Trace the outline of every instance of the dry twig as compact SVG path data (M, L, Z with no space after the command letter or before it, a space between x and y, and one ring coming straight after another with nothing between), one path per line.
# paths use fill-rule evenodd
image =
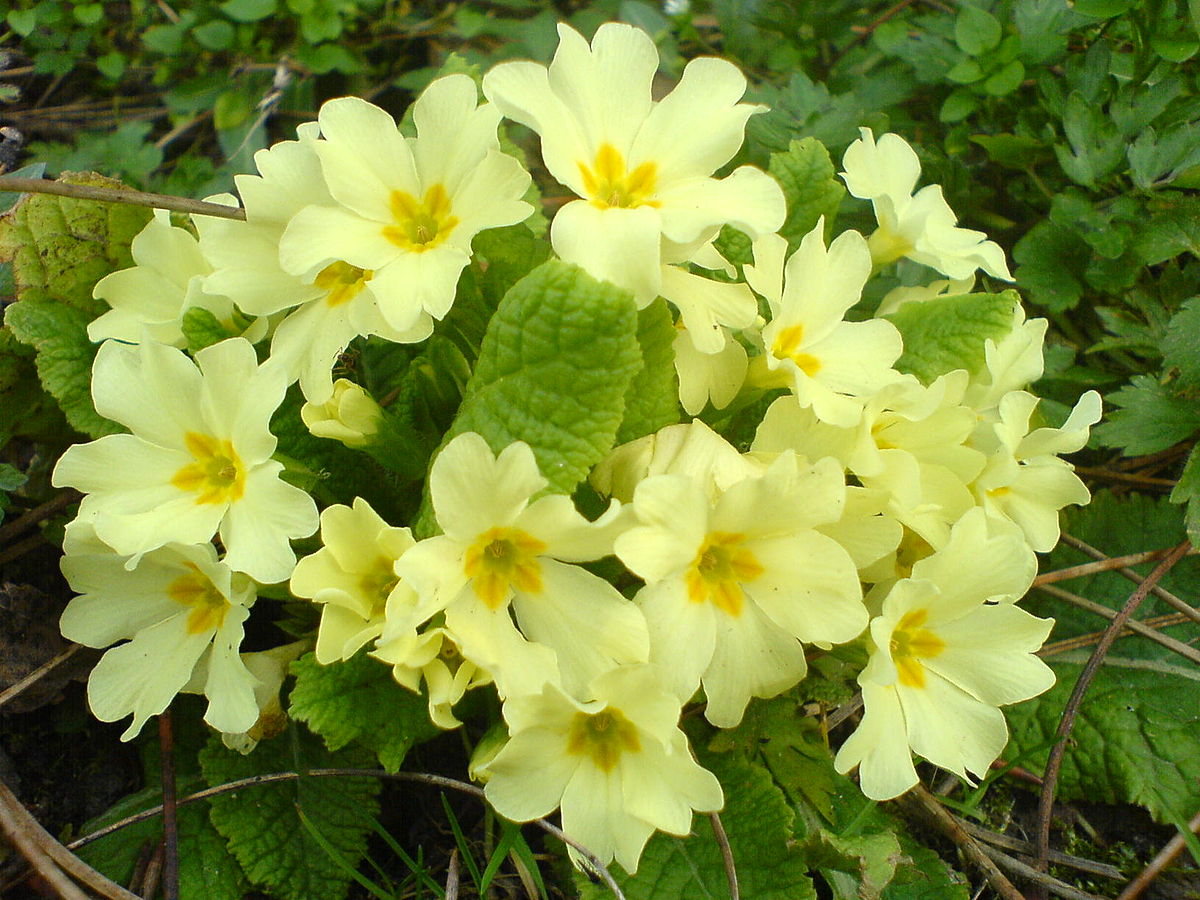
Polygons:
M1151 588L1152 594L1195 621L1200 622L1200 611L1158 584ZM1098 549L1077 538L1064 533L1061 538L1063 542L1099 560L1108 559L1107 555ZM1143 579L1142 575L1128 567L1122 567L1116 570L1120 575L1135 584L1140 584ZM1196 548L1191 548L1186 555L1192 555L1200 551Z
M41 179L10 176L0 176L0 191L20 193L45 193L72 198L126 204L229 219L245 220L245 211L240 208L168 195L144 192L126 188L110 188L93 185L81 185Z
M735 862L725 829L718 813L713 811L709 817L724 864L731 900L740 900L740 891L736 869Z

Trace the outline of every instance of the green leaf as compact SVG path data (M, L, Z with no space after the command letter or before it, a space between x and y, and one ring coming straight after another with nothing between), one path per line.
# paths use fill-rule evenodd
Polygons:
M798 845L814 869L819 869L832 890L835 900L877 900L894 877L898 865L904 858L897 835L888 831L842 837L825 829L819 829L811 833Z
M1183 471L1169 498L1172 503L1186 504L1185 523L1189 540L1196 546L1200 546L1200 447L1193 447Z
M77 308L50 300L31 300L20 300L7 308L5 315L5 325L18 340L35 348L38 377L47 392L55 398L71 426L80 432L94 438L124 430L114 423L100 416L95 410L90 391L90 375L96 349L87 336L86 327L92 318Z
M1148 265L1155 265L1184 253L1200 255L1200 198L1173 192L1162 192L1149 206L1140 231L1134 241L1134 248L1141 260Z
M984 83L984 90L989 94L995 96L1003 96L1016 90L1021 84L1025 76L1025 69L1023 63L1018 60L1012 60L1003 67L989 76Z
M1000 42L1002 35L1002 29L998 20L988 12L976 6L966 5L961 8L955 22L955 41L964 52L972 56L977 56L996 47Z
M961 87L951 92L946 98L939 112L939 120L944 123L952 123L960 121L968 116L978 108L979 100L969 89Z
M356 863L366 852L367 836L378 813L379 782L372 778L302 777L298 780L254 786L211 799L211 820L252 883L281 900L341 900L347 892L350 876L320 848L300 822L300 811L320 827L322 835L344 858ZM284 736L260 743L252 754L244 756L226 748L215 735L199 756L204 777L210 787L264 773L287 771L302 772L315 768L354 768L371 766L371 754L357 747L332 754L325 750L319 741L300 728L293 728Z
M1018 265L1015 274L1018 284L1029 291L1034 301L1051 312L1058 312L1073 308L1081 299L1084 288L1084 272L1092 251L1074 231L1051 222L1043 221L1033 227L1014 247L1013 256Z
M680 418L677 377L674 366L673 342L677 334L670 311L661 298L639 312L637 337L644 365L633 378L626 393L624 416L616 437L616 444L625 443L654 432L661 428L678 422Z
M1101 445L1121 448L1125 455L1132 456L1156 452L1167 448L1193 435L1200 427L1200 407L1194 395L1177 393L1151 375L1138 375L1131 378L1131 383L1108 397L1108 402L1118 408L1109 413L1108 418L1092 431L1096 439Z
M837 778L830 763L829 750L815 718L802 714L798 694L802 688L769 700L753 702L747 709L741 725L735 729L718 732L709 743L710 749L720 752L740 749L744 752L753 752L765 765L777 784L792 803L803 803L820 813L828 822L834 819L833 798L838 789Z
M193 28L191 33L193 37L199 44L207 49L215 51L225 50L231 46L235 37L234 27L228 22L220 19L214 19Z
M15 10L7 12L6 21L11 29L22 37L28 37L37 26L37 9Z
M769 171L782 186L787 203L787 216L779 231L793 248L815 227L819 218L824 215L828 224L834 218L846 190L836 177L827 149L818 140L810 137L790 142L787 152L778 152L771 155Z
M117 51L113 51L96 58L96 65L99 72L106 77L114 81L119 80L124 73L127 65L127 59L123 54Z
M185 312L181 324L181 330L187 341L187 350L192 353L230 337L234 334L208 310L201 307L192 307Z
M494 309L511 287L550 257L550 248L547 241L538 239L524 224L487 230L477 234L472 243L472 249L477 259L487 262L481 273L480 288L485 300L490 301L490 308Z
M937 298L924 302L906 304L887 317L899 329L904 341L904 352L896 364L898 370L913 374L927 385L943 373L962 368L974 373L984 365L986 339L999 340L1011 330L1014 312L1020 301L1015 291L1008 290L998 294L970 294Z
M0 217L0 259L11 259L19 299L49 299L77 307L95 317L108 308L105 303L92 297L92 287L104 274L133 265L128 246L152 215L149 210L124 204L89 201L44 194L31 194L24 196L14 209ZM113 188L121 186L119 182L93 173L73 173L62 176L62 182Z
M8 463L0 463L0 491L10 492L16 490L28 481L28 475L27 475Z
M529 443L552 491L570 493L612 446L624 412L626 391L642 363L637 337L638 318L631 295L608 282L598 281L576 266L552 260L543 264L509 289L492 318L462 404L445 441L468 430L480 433L497 453L515 440Z
M266 18L275 12L278 0L227 0L218 7L226 16L239 22L254 22Z
M1156 663L1108 657L1088 689L1065 752L1059 783L1059 794L1064 798L1116 804L1135 803L1146 807L1155 819L1168 824L1200 806L1200 755L1194 751L1200 739L1200 679L1193 669L1176 669ZM1036 771L1042 771L1066 701L1082 669L1082 664L1050 661L1059 681L1050 691L1031 701L1005 708L1012 736L1004 757Z
M808 873L808 861L792 842L793 812L766 769L748 762L740 753L700 754L700 762L718 776L724 789L726 804L720 815L736 864L742 896L759 900L816 900L817 894ZM635 878L615 874L629 900L678 900L684 898L720 898L728 896L727 880L721 854L707 817L699 816L694 819L692 837L680 838L658 833L651 838L643 854ZM598 900L612 895L578 875L574 876L582 900Z
M1194 297L1184 302L1169 323L1162 344L1164 365L1177 371L1178 382L1181 387L1192 388L1200 388L1200 313L1200 297Z
M290 714L323 738L329 751L337 751L356 740L375 751L383 767L390 772L398 771L410 747L441 732L429 720L426 698L403 688L392 678L390 667L368 656L364 650L350 660L326 666L318 663L311 652L292 664L291 669L297 680L290 696Z
M1074 5L1075 11L1084 15L1100 18L1111 18L1126 12L1136 4L1137 0L1076 0Z
M1170 548L1184 538L1184 510L1161 497L1132 493L1122 496L1100 490L1086 507L1070 508L1065 514L1064 531L1113 557L1144 551ZM1096 633L1107 625L1105 618L1035 590L1023 604L1034 614L1056 619L1050 642ZM1114 611L1120 609L1137 586L1116 572L1098 572L1065 582L1062 586ZM1186 598L1200 593L1200 557L1185 557L1162 578L1161 587ZM1114 644L1113 654L1121 657L1174 662L1177 658L1172 651L1142 637L1127 632ZM1049 572L1091 561L1090 556L1064 543L1059 545L1043 563L1042 571ZM1148 618L1175 612L1166 601L1151 595L1139 606L1138 618ZM1195 638L1195 624L1187 623L1159 629L1166 635L1186 642ZM1147 575L1156 563L1147 561L1132 568L1141 575Z
M180 900L241 900L247 892L249 885L237 861L231 855L224 840L209 820L207 800L180 806L177 815ZM127 885L144 845L157 843L162 837L162 817L154 817L121 829L85 846L78 851L80 858L115 882ZM123 798L101 816L86 823L81 830L85 834L162 803L162 791L154 785ZM179 779L176 786L180 797L201 789L206 786L198 775Z

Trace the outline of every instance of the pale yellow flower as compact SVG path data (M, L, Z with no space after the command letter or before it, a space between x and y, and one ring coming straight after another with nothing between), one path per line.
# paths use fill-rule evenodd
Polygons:
M512 736L506 745L479 769L488 801L502 816L520 822L540 818L560 807L563 830L605 863L615 858L629 873L635 873L645 843L656 829L680 836L690 833L693 811L712 812L723 806L723 794L718 780L694 761L684 735L678 728L680 702L662 689L652 667L628 666L609 671L593 680L587 703L580 702L549 683L539 694L512 698L504 703L504 716Z
M218 533L227 552L223 563L264 583L286 580L296 563L288 539L308 536L318 527L315 504L305 492L279 479L282 464L270 458L277 444L269 429L270 417L282 400L287 381L285 372L269 365L259 366L253 346L236 337L198 351L194 363L178 350L152 342L132 347L111 341L101 347L93 367L92 392L98 413L129 428L131 434L115 434L68 448L55 467L51 482L85 492L77 518L94 526L96 535L135 568L142 554L172 542L186 545L205 543Z

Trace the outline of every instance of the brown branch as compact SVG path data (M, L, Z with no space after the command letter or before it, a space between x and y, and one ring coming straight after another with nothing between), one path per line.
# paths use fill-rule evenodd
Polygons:
M1153 595L1163 600L1178 611L1186 615L1195 621L1200 622L1200 611L1195 608L1163 587L1156 585L1150 590ZM1098 560L1109 558L1104 552L1079 539L1065 533L1061 536L1063 542L1089 555ZM1133 583L1138 584L1142 582L1143 576L1130 568L1123 567L1116 570L1120 575ZM1186 555L1192 555L1199 552L1196 548L1191 548Z
M88 900L87 896L70 880L54 862L31 833L19 812L23 807L7 788L0 783L0 829L8 840L39 876L65 900Z
M296 780L306 777L369 777L384 780L410 781L455 790L483 800L485 796L483 789L470 784L443 776L416 772L389 773L383 770L347 768L310 769L302 774L291 771L256 775L198 791L177 800L177 807L252 786ZM582 844L545 819L535 819L532 823L578 852L619 900L627 899L606 866ZM68 844L67 849L74 850L125 827L161 814L164 808L160 805L145 810L92 832Z
M740 900L740 891L735 862L729 842L728 837L718 813L713 811L709 817L721 854L729 886L730 900Z
M82 495L76 491L69 489L0 527L0 545L6 544L18 534L48 519L67 506L80 499Z
M1093 632L1044 645L1036 654L1042 658L1046 658L1085 647L1096 645L1103 636L1104 632ZM1188 623L1192 619L1184 614L1172 613L1140 620L1143 625L1153 628L1164 628ZM1122 636L1127 634L1123 631Z
M47 539L39 532L23 540L9 545L0 554L0 564L7 564L42 545Z
M110 188L93 185L82 185L41 179L10 176L0 176L0 192L31 193L44 193L78 199L119 203L236 220L246 220L245 211L240 208L175 196L144 192L126 188Z
M163 798L163 835L164 859L162 887L164 900L179 900L179 859L173 728L170 707L158 716L162 794Z
M1056 736L1056 741L1050 752L1044 774L1044 780L1038 806L1035 870L1044 872L1047 866L1051 819L1058 778L1069 737L1084 696L1110 647L1150 590L1190 549L1190 542L1185 540L1164 558L1133 592L1124 606L1110 623L1080 674L1064 709ZM1044 899L1047 893L1039 886L1035 895Z
M1127 567L1150 561L1156 561L1168 553L1170 548L1151 551L1146 551L1117 557L1097 556L1095 561L1041 574L1033 582L1034 587L1098 573Z
M1128 884L1116 900L1136 900L1145 890L1183 850L1187 843L1183 834L1175 834L1142 871ZM1187 825L1192 833L1200 832L1200 812Z
M87 865L46 831L12 793L5 783L0 780L0 826L16 846L22 849L32 848L34 856L24 854L45 878L48 872L43 866L48 857L61 871L84 883L107 900L141 900L137 896L113 882ZM84 894L68 882L70 888L74 893L61 893L68 900L89 900Z
M1091 874L1114 880L1122 880L1126 877L1118 867L1056 851L1051 849L1048 860L1053 864L1072 868ZM963 828L975 838L991 845L1025 854L1033 854L1034 846L1028 841L992 831L960 818L956 817Z
M1102 900L1101 896L1086 892L1040 871L994 847L984 845L981 850L997 864L1013 874L1034 884L1038 888L1068 900Z
M1080 466L1075 466L1074 470L1077 474L1084 475L1103 480L1108 480L1141 485L1149 487L1172 488L1177 483L1177 479L1160 478L1149 476L1144 476L1131 473L1118 472L1103 468Z
M0 708L22 693L79 650L81 645L73 643L53 658L40 666L10 686L0 693Z
M919 784L899 799L914 806L959 848L970 861L978 868L997 895L1004 900L1024 900L1023 896L1000 870L979 844L923 785Z
M1185 643L1162 633L1140 621L1131 618L1127 622L1121 636L1132 633L1142 636L1195 663L1200 665L1200 651ZM1112 620L1118 615L1117 611L1081 596L1051 585L1040 585L1036 589L1099 616Z

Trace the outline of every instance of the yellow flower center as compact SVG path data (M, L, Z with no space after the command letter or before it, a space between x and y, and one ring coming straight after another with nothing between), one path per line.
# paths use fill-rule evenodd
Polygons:
M381 616L385 613L387 599L400 580L394 572L394 562L391 558L381 555L376 558L369 570L359 578L359 588L364 596L371 600L371 617Z
M591 168L581 162L577 162L585 189L593 205L601 209L614 208L632 208L640 206L660 207L660 203L652 198L656 190L657 166L654 162L644 162L631 172L627 172L625 161L619 151L609 143L601 144Z
M439 183L429 188L421 201L404 192L397 190L391 192L389 204L396 224L384 227L383 234L388 240L407 251L419 253L441 244L458 224L460 220L451 214L450 199L444 186Z
M168 596L173 600L189 608L186 625L188 633L193 635L216 630L222 625L230 603L207 576L201 572L195 564L189 562L184 565L192 571L188 574L183 575L171 582L167 589Z
M910 611L901 619L893 633L890 644L891 653L898 670L900 683L910 687L924 688L926 683L926 675L924 666L920 660L937 656L945 650L945 642L931 631L923 627L928 618L928 611L924 609Z
M185 446L196 461L180 468L171 479L171 484L184 491L199 494L195 501L198 505L231 503L241 499L245 488L246 470L229 440L221 441L214 437L189 431L185 436Z
M806 353L798 352L804 338L804 329L803 325L798 324L781 329L772 345L772 353L777 358L790 360L809 377L813 377L821 369L821 363L818 358Z
M331 308L350 302L362 291L365 285L373 276L373 270L364 270L340 261L327 265L314 279L314 286L326 292L325 303Z
M740 545L746 540L745 535L738 533L711 532L707 536L694 562L684 575L689 599L693 603L712 602L715 606L733 617L740 616L745 599L742 584L756 579L763 574L764 569L752 552Z
M640 743L636 727L618 710L608 707L596 714L576 713L568 729L567 752L573 755L588 755L598 768L607 773L614 769L623 752L636 753L640 751Z
M495 610L506 602L511 588L527 593L541 593L542 579L538 557L546 548L546 544L518 529L507 527L495 527L480 535L464 555L464 573L472 580L476 595L489 608Z

